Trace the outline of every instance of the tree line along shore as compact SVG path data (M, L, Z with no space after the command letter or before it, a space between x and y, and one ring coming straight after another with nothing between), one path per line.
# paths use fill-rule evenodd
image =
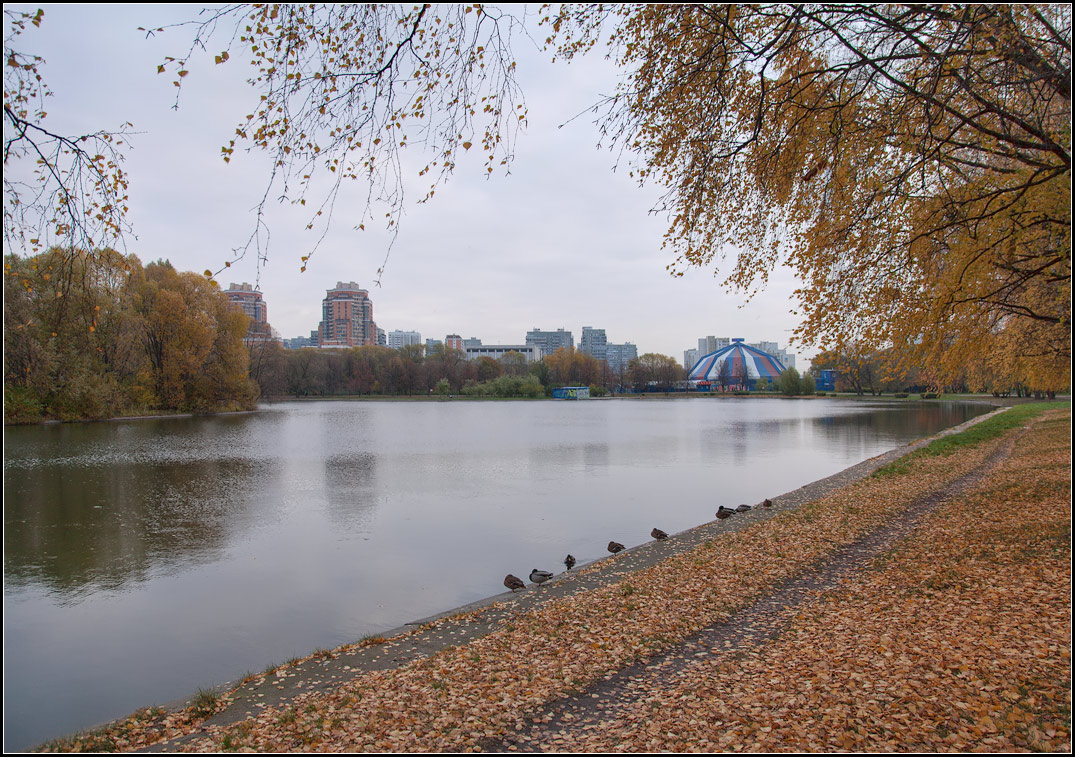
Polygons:
M457 396L479 398L543 398L561 386L588 386L592 398L627 392L665 392L683 389L686 371L673 357L646 352L618 371L578 350L561 349L530 364L520 353L469 361L461 352L439 345L427 352L420 346L285 350L278 342L244 343L249 319L203 274L177 271L167 260L143 265L137 257L106 250L87 255L54 250L31 258L5 258L5 424L251 410L259 399L338 397L390 397ZM866 357L827 351L814 365L837 370L837 389L862 394L921 392L937 384L924 370L897 370L883 352ZM966 375L942 384L947 391L988 390L997 396L1030 394L1030 386L1015 378L982 373L982 367L969 360ZM759 380L750 393L814 395L814 378L790 368L773 381Z

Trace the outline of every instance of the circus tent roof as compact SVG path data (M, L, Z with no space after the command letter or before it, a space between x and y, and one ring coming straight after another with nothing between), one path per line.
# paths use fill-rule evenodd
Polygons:
M688 375L688 381L708 381L712 383L721 383L721 377L725 382L738 383L744 380L753 382L763 377L773 381L785 370L785 366L777 357L737 341L730 345L701 357L691 369Z

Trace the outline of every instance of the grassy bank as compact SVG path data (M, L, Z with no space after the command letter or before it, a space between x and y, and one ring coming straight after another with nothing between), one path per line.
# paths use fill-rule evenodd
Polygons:
M181 747L188 750L468 751L522 727L550 701L579 693L633 661L670 649L701 628L727 620L789 579L901 514L914 502L978 467L1029 422L1011 457L979 486L945 505L917 532L843 591L831 594L797 618L792 632L757 649L715 653L689 678L638 696L638 708L599 728L571 734L541 748L590 751L639 749L700 750L997 750L1003 747L1048 751L1069 748L1070 688L1070 409L1052 405L1011 411L911 458L906 465L857 482L821 499L614 580L605 586L513 616L480 639L444 650L395 670L356 673L349 681L223 726L211 726ZM137 748L195 731L208 711L227 705L225 697L179 713L149 712L86 738L53 743L56 750Z

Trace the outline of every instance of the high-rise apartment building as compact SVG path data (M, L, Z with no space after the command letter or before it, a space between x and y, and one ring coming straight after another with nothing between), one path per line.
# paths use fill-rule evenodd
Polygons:
M464 343L462 337L456 334L450 334L445 337L444 342L447 348L462 351L464 348Z
M543 355L550 355L560 348L574 349L574 342L572 332L560 328L555 331L544 331L536 328L526 334L525 343L540 349Z
M256 290L251 284L244 282L240 285L231 283L225 293L229 300L240 307L250 319L248 329L243 341L248 345L273 341L272 332L267 320L267 306L260 291Z
M628 363L638 357L637 346L629 342L622 344L606 344L606 359L613 374L618 375L627 369Z
M791 368L795 367L795 355L787 352L786 349L779 347L778 343L774 342L764 341L747 345L777 357L787 368Z
M600 329L584 326L582 332L580 343L580 351L591 356L599 361L603 361L607 359L607 339L605 329Z
M328 290L323 303L323 317L318 329L318 346L324 348L369 346L377 344L377 328L373 318L373 307L368 292L353 282L338 282L335 288Z
M387 347L398 350L407 345L421 345L422 339L420 332L395 330L387 334Z
M729 338L719 338L712 336L708 336L698 339L698 356L700 357L709 354L725 347L730 346L731 342Z

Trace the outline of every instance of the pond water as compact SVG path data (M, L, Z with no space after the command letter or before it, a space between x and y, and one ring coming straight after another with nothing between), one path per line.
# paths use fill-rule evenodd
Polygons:
M582 562L605 556L608 540L640 545L656 525L671 534L712 519L716 508L777 495L991 409L979 404L697 398L561 402L313 402L273 404L247 415L7 428L4 434L4 748L13 751L127 714L139 707L173 700L321 647L329 648L503 591L507 572L525 577L533 567L558 571L569 551Z

